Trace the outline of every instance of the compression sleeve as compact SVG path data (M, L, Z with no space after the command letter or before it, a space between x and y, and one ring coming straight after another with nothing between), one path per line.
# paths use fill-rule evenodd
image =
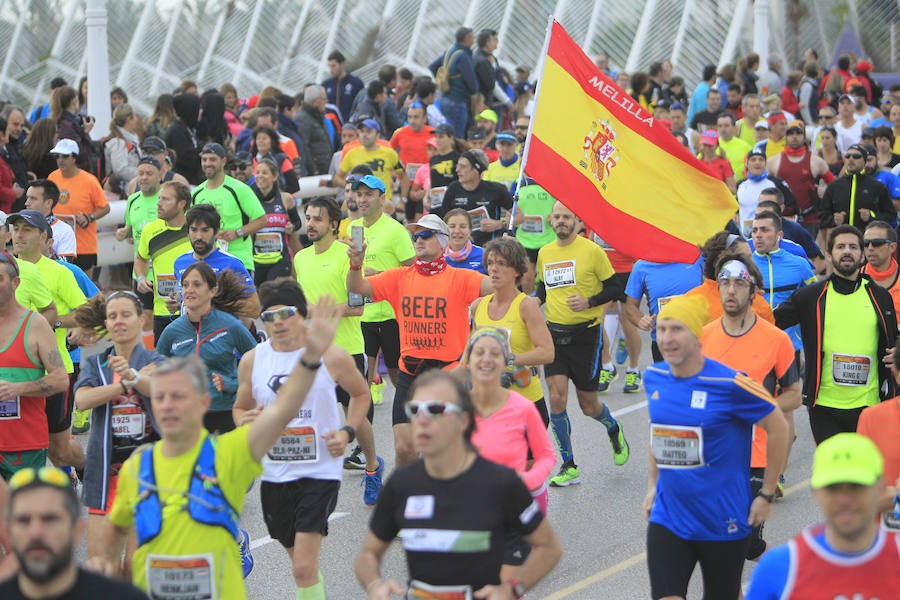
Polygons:
M296 205L286 211L289 218L290 222L294 227L295 231L298 231L303 228L303 222Z
M603 281L603 289L598 293L588 298L589 307L596 307L616 299L620 297L625 290L617 278L612 277Z
M779 600L786 585L791 561L789 547L785 545L774 548L763 555L753 572L749 583L749 587L744 596L745 600Z
M537 281L535 289L535 296L540 300L541 304L546 304L546 297L547 297L545 284L541 281Z

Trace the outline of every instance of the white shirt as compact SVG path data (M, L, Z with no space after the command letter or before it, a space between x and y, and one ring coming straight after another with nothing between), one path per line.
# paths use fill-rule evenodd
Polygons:
M53 235L53 248L55 253L60 257L73 256L77 256L77 251L75 234L73 229L70 225L52 215L53 222L50 223Z

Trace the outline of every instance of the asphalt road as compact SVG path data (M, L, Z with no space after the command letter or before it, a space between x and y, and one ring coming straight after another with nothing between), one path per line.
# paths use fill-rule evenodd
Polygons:
M550 488L549 519L565 550L559 565L526 597L535 599L632 600L649 597L649 583L644 552L646 525L639 507L646 491L648 430L645 393L623 394L624 374L622 370L608 393L601 395L625 429L631 449L631 460L622 468L614 465L608 440L602 425L579 414L573 388L569 388L575 455L584 483L566 488ZM342 600L366 597L355 577L353 563L366 535L371 510L362 503L361 472L345 472L339 501L322 547L320 567L326 583L327 597ZM781 544L820 517L808 488L813 446L805 410L795 412L798 435L787 471L787 495L774 504L773 514L765 529L769 544ZM268 538L260 507L257 485L246 498L242 523L251 535L255 568L246 581L249 598L256 600L292 599L297 596L286 551ZM392 391L388 382L384 404L375 408L376 443L390 473L394 460L390 420ZM387 554L382 574L404 582L407 568L398 542L394 544ZM689 598L700 598L703 592L698 569L690 587ZM646 336L640 366L650 363L649 342ZM753 563L748 563L744 571L745 582L749 577ZM83 560L85 553L84 544L79 547L78 558ZM88 435L77 436L85 446Z

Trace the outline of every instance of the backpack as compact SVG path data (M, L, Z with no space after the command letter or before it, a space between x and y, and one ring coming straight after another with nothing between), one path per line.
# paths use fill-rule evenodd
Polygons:
M435 74L435 80L438 91L445 93L449 91L450 87L450 81L453 77L458 79L459 75L453 76L450 75L450 67L455 57L457 57L463 50L457 50L451 53L449 52L445 53L443 63L437 70Z

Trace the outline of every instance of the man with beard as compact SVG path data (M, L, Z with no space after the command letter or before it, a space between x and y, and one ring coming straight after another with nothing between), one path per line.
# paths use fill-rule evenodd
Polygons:
M38 469L28 468L18 472L11 480L9 504L5 516L12 553L17 557L20 566L17 575L0 584L0 596L6 600L63 598L77 600L102 597L129 600L147 599L145 595L128 583L111 579L79 568L74 559L75 546L84 536L86 522L80 517L81 507L67 474L53 467L43 467Z
M567 411L569 379L573 383L582 413L604 426L611 445L615 464L622 467L629 459L629 448L621 425L611 414L608 406L599 400L597 392L600 381L600 361L604 312L603 305L622 296L621 283L614 277L615 273L605 252L598 244L578 235L579 220L573 212L557 200L553 206L550 218L557 239L539 250L536 263L537 295L546 304L545 311L555 350L555 361L544 366L550 397L550 418L563 463L558 474L550 479L550 486L564 487L580 483L580 472L575 462L571 439L571 424Z
M900 286L898 282L900 278L900 269L896 260L897 232L885 221L874 221L866 227L864 234L864 254L867 262L862 268L861 272L870 276L873 282L887 289L893 298L895 311L900 310Z
M799 323L805 352L804 403L808 406L811 430L817 444L841 432L855 432L859 416L863 409L895 395L895 385L890 369L890 360L885 362L888 351L894 347L897 334L896 316L890 292L871 281L869 275L861 274L864 238L860 230L848 225L839 225L832 230L828 238L827 247L834 271L831 278L797 290L774 310L777 325L783 329Z
M182 275L189 265L198 261L205 261L217 275L222 269L231 269L242 281L248 290L246 299L249 303L247 312L259 312L259 304L252 276L241 259L219 248L215 243L221 224L221 218L213 205L200 204L191 208L185 216L188 236L193 251L185 253L175 260L174 269L177 292L170 295L166 302L167 308L171 314L177 310L180 303L180 283Z
M306 205L307 235L312 245L300 251L294 258L294 269L297 281L300 285L307 300L313 304L323 295L331 295L343 308L342 317L333 343L347 352L353 360L360 377L357 389L345 389L339 385L336 389L337 399L346 410L362 398L368 399L369 395L366 372L365 342L360 318L363 314L363 298L358 295L349 296L346 285L346 277L350 266L345 245L337 243L336 235L341 214L340 209L333 200L326 198L313 198ZM369 506L374 505L381 487L381 477L384 466L383 460L376 456L374 434L371 425L374 415L373 405L369 402L367 416L356 428L360 446L365 456L364 503ZM379 218L392 220L383 214Z
M796 197L799 210L799 219L813 237L817 235L819 227L819 216L816 208L819 203L817 185L820 178L827 184L833 181L834 177L824 159L812 153L806 145L805 126L801 121L795 121L788 125L786 132L786 145L783 152L767 160L767 168L769 172L775 174L786 183ZM786 212L786 216L793 216L793 207Z
M225 248L242 261L248 271L254 270L252 235L267 225L265 210L251 188L237 180L224 174L227 160L227 152L219 143L209 143L204 146L200 154L200 159L203 172L207 179L194 189L192 193L194 205L207 204L215 207L221 219L222 230L218 234L218 239L225 242Z
M780 390L775 402L787 416L801 405L799 374L793 347L787 334L768 321L758 318L750 306L762 279L753 262L735 253L726 253L720 258L717 282L723 314L721 318L713 320L704 327L701 339L704 355L725 365L745 373L774 396ZM768 461L766 432L755 426L751 447L750 474L751 493L755 497L761 490ZM753 526L746 558L754 561L765 552L767 545L763 538L763 523ZM772 465L777 469L782 465Z

